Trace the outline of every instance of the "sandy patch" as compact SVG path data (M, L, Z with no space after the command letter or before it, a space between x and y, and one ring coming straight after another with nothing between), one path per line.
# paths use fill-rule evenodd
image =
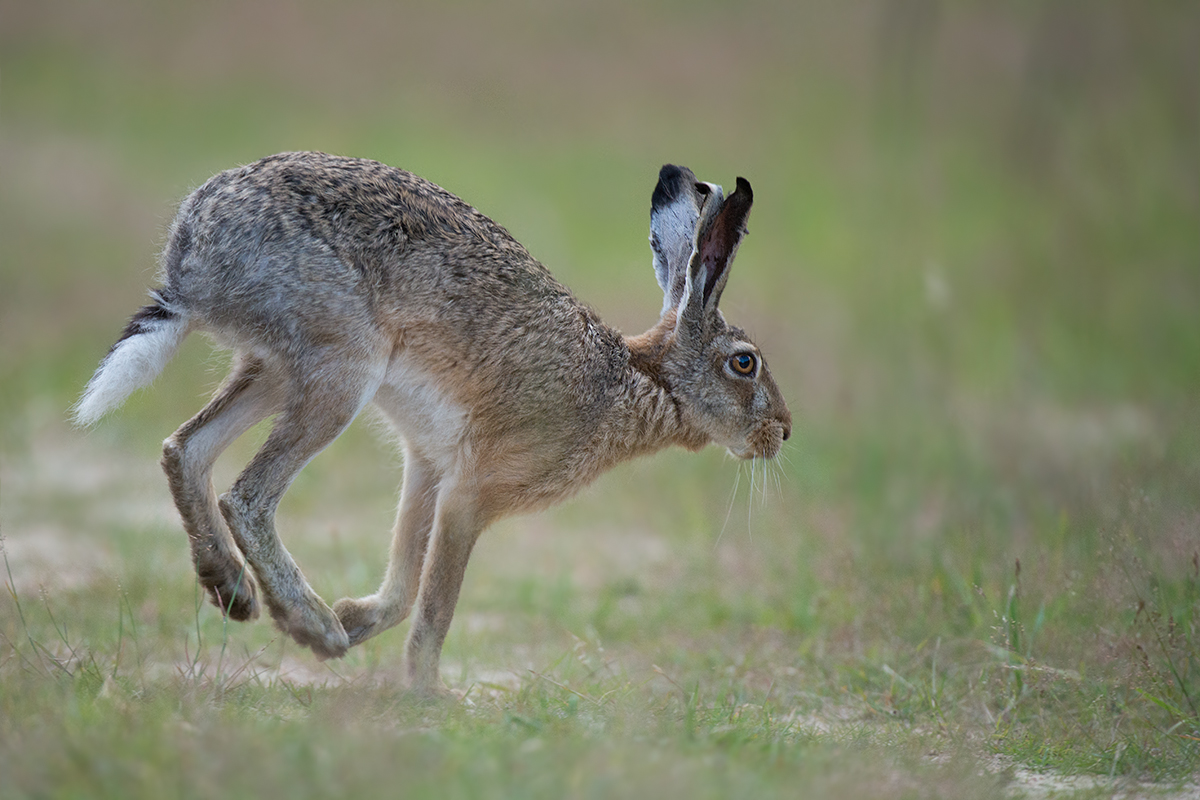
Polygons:
M8 569L3 576L5 583L11 578L13 589L21 596L35 596L45 592L51 594L55 591L79 589L88 586L111 572L113 561L111 554L100 546L70 536L50 525L24 529L18 536L4 536L3 547Z

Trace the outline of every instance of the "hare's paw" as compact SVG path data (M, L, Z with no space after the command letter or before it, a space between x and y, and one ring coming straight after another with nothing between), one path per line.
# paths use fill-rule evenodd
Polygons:
M412 682L408 688L408 693L411 698L418 703L443 704L459 703L464 699L465 695L449 688L440 677L436 676L431 680Z
M273 603L268 603L273 617L279 627L301 645L312 649L318 660L343 657L351 642L342 625L329 607L316 594L308 593L295 605L288 607L277 606Z
M350 646L354 646L371 637L380 629L383 616L381 602L377 596L373 595L357 599L351 598L342 598L334 604L333 610L349 638Z
M236 621L249 621L259 617L260 611L256 588L253 580L243 569L239 569L234 576L223 580L212 580L202 576L201 583L207 591L211 602L230 618Z

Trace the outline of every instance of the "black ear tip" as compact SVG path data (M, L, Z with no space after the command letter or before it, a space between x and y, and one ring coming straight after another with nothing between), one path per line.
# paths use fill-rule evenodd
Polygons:
M750 183L744 178L740 176L736 178L736 192L744 192L748 200L753 200L753 192Z
M652 210L658 209L675 201L689 184L695 182L694 176L688 168L666 163L660 170L658 181L652 197Z
M678 176L683 174L686 168L671 164L665 164L660 168L659 179L660 182L674 182Z

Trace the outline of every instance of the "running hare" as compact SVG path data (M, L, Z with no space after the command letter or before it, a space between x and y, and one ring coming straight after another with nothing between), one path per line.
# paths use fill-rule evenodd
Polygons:
M77 424L89 426L160 372L189 331L204 330L235 352L232 372L207 406L165 441L162 464L190 541L196 572L214 604L238 621L257 617L260 597L280 628L322 659L342 656L348 648L401 622L417 604L405 652L407 680L416 691L442 692L437 664L473 545L488 524L506 515L540 509L571 494L617 463L676 443L694 451L713 441L741 458L774 457L790 433L791 415L761 355L743 331L727 324L717 307L752 204L751 185L740 177L731 197L679 166L663 166L652 198L650 236L656 277L666 296L660 321L641 336L623 337L577 300L504 229L442 188L409 173L375 162L312 153L285 153L216 175L182 202L164 250L162 283L99 365L74 413ZM278 502L303 466L337 437L370 401L392 422L403 444L404 478L387 573L377 594L328 605L315 594L276 534L273 519ZM270 415L277 417L269 437L227 493L216 498L210 477L215 458L241 434Z

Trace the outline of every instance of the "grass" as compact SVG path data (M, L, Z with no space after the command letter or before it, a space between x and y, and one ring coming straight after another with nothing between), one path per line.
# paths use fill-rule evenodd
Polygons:
M1193 9L1104 3L1075 7L865 6L611 4L573 11L465 5L473 12L355 3L281 11L268 2L176 11L130 2L11 6L0 29L0 420L0 526L9 570L0 609L0 796L783 796L995 797L1039 793L1038 776L1066 780L1061 796L1195 790L1200 752L1200 444L1195 387L1200 385L1200 291ZM606 318L627 332L648 328L659 305L645 249L647 195L659 164L672 159L727 185L740 173L755 183L756 211L723 307L761 343L798 421L784 458L764 472L711 452L666 454L619 468L579 498L548 513L498 524L479 542L446 649L444 676L468 698L459 705L419 705L398 688L403 629L383 635L324 667L263 624L227 626L198 596L181 531L156 465L160 441L204 401L226 364L203 340L190 340L159 382L86 437L65 427L64 413L154 276L153 255L176 200L216 170L278 150L309 147L377 158L425 174L497 218ZM284 539L324 598L365 594L379 581L400 471L398 457L360 422L301 474L280 511ZM217 465L217 484L228 484L264 434L253 431Z

